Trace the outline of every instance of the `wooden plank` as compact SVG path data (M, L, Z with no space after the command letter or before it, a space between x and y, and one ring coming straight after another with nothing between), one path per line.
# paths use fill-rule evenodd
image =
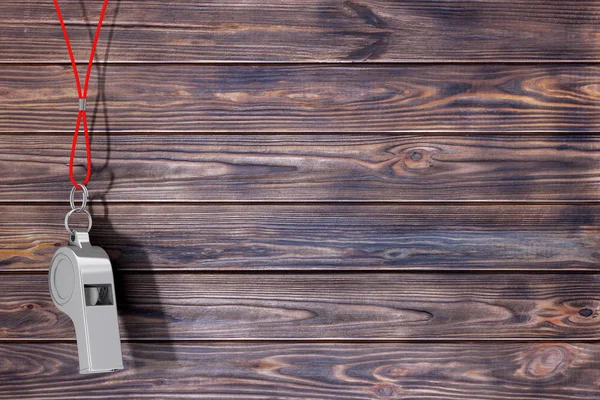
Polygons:
M92 140L94 163L91 188L109 202L134 201L168 201L191 202L218 201L554 201L600 201L600 137L579 135L415 136L376 135L249 135L135 135L95 136ZM64 135L31 135L0 136L0 171L10 171L0 177L0 201L53 201L63 203L72 185L66 177L71 138ZM82 141L76 166L76 176L86 175Z
M0 399L107 399L128 399L146 398L177 399L184 397L202 398L271 399L428 399L451 400L461 399L532 400L574 400L597 399L600 379L600 352L598 344L584 343L377 343L296 344L292 343L134 343L123 343L125 370L109 374L83 376L78 374L76 346L70 343L39 343L3 344L0 348L0 358L5 361L0 366Z
M104 247L119 270L217 271L282 270L455 270L539 270L598 271L600 256L599 205L475 205L471 206L441 205L342 205L323 204L301 205L212 205L110 204L105 207L93 204L94 226L91 233L92 242ZM0 271L46 271L56 247L66 244L67 235L62 225L69 204L57 205L0 205ZM83 218L75 217L71 220L74 227L83 226Z
M90 94L90 114L97 112L93 124L95 132L280 132L445 132L588 132L600 129L600 98L599 94L600 66L575 64L531 65L366 65L362 66L312 65L162 65L135 64L108 66L100 76L92 76L94 89L101 87L100 102L94 103L95 92ZM46 65L1 65L0 94L0 132L58 132L71 133L76 119L77 105L72 74L68 66Z
M173 340L190 339L198 340L221 339L251 340L292 339L315 340L436 340L455 339L540 340L545 339L596 340L600 338L600 276L588 274L480 274L458 273L449 274L391 273L367 274L153 274L120 273L116 270L116 284L122 337L129 339ZM46 274L32 275L5 275L0 284L0 339L74 339L74 333L70 319L56 309L50 299Z
M329 0L284 0L241 2L233 0L193 1L139 0L134 2L115 2L110 4L99 50L99 60L119 61L178 62L227 61L231 62L364 61L402 62L419 61L474 61L572 60L599 61L597 37L600 33L600 1L530 1L516 2L508 0L432 1L404 0L400 1L378 0L343 1ZM40 0L5 0L0 3L0 52L2 61L17 62L64 62L68 59L52 2ZM62 0L61 4L78 59L86 62L94 24L99 13L100 3Z

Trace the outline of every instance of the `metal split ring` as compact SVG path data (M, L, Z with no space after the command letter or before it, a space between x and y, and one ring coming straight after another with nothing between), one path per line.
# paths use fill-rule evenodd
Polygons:
M88 226L86 230L89 233L92 227L92 217L89 211L85 209L79 209L75 208L71 210L66 214L64 222L66 230L72 235L73 235L75 231L70 228L69 225L69 219L73 213L77 213L82 212L86 214L88 218Z
M82 195L82 199L81 206L76 208L75 203L75 199L74 199L77 188L76 186L73 186L70 193L70 205L72 210L76 210L78 212L85 211L86 205L87 207L88 195L89 195L87 187L84 185L79 185L83 192Z

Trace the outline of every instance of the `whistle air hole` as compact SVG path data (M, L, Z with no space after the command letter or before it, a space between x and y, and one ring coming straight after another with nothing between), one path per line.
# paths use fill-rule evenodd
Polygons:
M88 306L114 305L114 302L112 296L112 288L110 284L104 285L84 285L86 304Z

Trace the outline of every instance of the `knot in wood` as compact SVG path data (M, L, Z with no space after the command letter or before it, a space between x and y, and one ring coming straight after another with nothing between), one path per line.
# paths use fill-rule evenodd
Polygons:
M422 147L413 147L404 149L400 155L401 160L393 166L396 173L402 173L399 169L417 172L423 172L431 168L434 154L438 153L440 151L436 148Z

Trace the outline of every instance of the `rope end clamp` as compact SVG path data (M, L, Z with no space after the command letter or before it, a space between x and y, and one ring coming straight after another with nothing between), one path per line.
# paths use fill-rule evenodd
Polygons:
M86 99L84 98L79 98L79 111L85 111L86 109Z

